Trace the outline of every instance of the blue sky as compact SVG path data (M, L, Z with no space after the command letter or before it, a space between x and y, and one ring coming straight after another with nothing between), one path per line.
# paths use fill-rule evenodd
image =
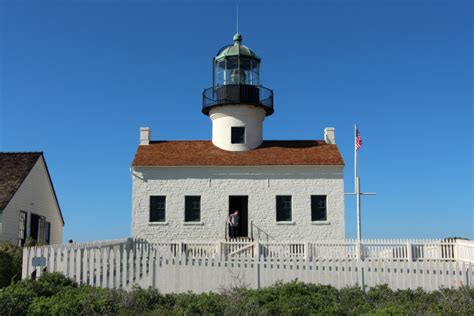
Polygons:
M274 90L276 113L265 121L264 139L322 139L323 127L336 127L336 140L345 160L346 192L353 191L353 124L358 123L364 142L358 159L363 191L377 191L377 196L363 198L363 236L367 238L464 236L474 238L473 205L473 64L473 6L471 1L338 1L239 1L240 27L244 43L254 49L262 58L261 78L264 85ZM63 239L90 240L130 236L131 208L131 188L130 165L138 143L140 126L150 126L154 140L211 139L211 121L200 112L202 90L211 85L211 59L219 48L230 43L235 32L235 1L113 1L3 1L0 5L0 151L44 151L66 222ZM352 239L356 234L355 199L346 197L346 236Z

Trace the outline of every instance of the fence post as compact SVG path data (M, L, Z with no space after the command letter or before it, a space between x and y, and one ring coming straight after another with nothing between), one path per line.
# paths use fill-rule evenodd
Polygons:
M365 290L365 279L364 262L363 262L359 260L357 263L358 269L359 283L360 281L359 285L364 292Z
M457 250L459 250L459 246L458 241L457 239L454 239L453 250L453 259L456 261L458 261L459 255L458 256L459 251Z
M362 260L361 249L361 243L362 242L358 241L356 243L356 257L357 261L361 261Z
M255 267L256 287L258 289L260 289L261 286L260 281L261 283L260 276L260 254L261 256L260 249L260 244L257 242L255 242L255 247L254 245L256 252L255 250L256 257L254 260Z
M413 253L412 244L409 242L408 241L406 245L407 249L407 260L408 262L412 262L413 260Z
M28 277L29 265L28 265L30 260L29 259L29 249L28 247L24 247L23 249L22 268L22 279L26 279Z
M466 280L465 284L467 288L471 288L471 282L472 282L470 277L472 272L472 263L468 263L470 264L466 264Z
M219 241L221 242L218 242L217 247L218 245L218 253L217 253L219 260L222 260L222 250L223 242Z
M252 242L254 240L253 229L253 221L251 221L250 224L250 234Z
M311 260L311 255L310 251L311 251L309 243L310 242L306 242L304 245L304 259L307 260Z

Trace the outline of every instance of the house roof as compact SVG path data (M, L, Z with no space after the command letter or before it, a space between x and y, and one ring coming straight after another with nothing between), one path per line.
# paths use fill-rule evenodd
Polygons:
M44 154L41 152L0 152L0 210L5 209L8 204L14 195L26 178L38 160ZM64 221L57 198L46 163L43 158L46 167L46 171L50 182L55 200L58 207L62 222L64 225Z
M212 141L154 141L147 145L140 145L138 148L132 164L133 167L157 166L245 166L288 165L344 165L343 159L336 145L330 145L323 141L319 140L289 140L287 141L264 141L261 146L254 150L234 152L223 150L213 145Z

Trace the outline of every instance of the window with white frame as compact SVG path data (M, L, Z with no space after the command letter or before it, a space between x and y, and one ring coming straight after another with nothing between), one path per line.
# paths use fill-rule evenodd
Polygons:
M311 198L311 220L314 221L327 221L327 196L325 195L312 195Z
M150 196L150 206L149 221L152 222L165 222L166 220L166 196Z
M201 197L199 196L185 196L185 222L200 222L201 218Z
M279 222L288 222L292 221L292 197L289 195L279 195L281 196L276 196L276 221Z

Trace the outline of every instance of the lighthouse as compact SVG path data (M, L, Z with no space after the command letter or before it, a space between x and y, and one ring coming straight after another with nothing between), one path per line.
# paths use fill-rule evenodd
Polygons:
M259 147L263 141L263 122L266 117L274 113L273 91L261 85L260 80L260 68L261 60L252 49L242 44L242 36L238 33L233 36L233 44L225 46L219 50L213 60L213 82L212 87L203 90L202 113L210 117L212 124L212 143L217 147L229 151L248 151Z
M199 242L223 241L231 237L242 240L283 241L333 240L344 239L344 162L335 141L334 128L325 128L321 135L324 139L297 139L263 140L263 123L266 117L274 114L274 99L272 90L264 87L261 83L260 69L261 59L252 49L242 44L242 35L234 34L233 43L220 49L212 59L212 86L204 90L202 96L202 113L209 117L212 123L212 139L196 140L151 139L150 129L146 127L140 128L140 141L131 167L132 185L132 237L158 243L166 241L178 243L191 240ZM235 211L239 212L238 229L234 226L232 235L226 219Z

